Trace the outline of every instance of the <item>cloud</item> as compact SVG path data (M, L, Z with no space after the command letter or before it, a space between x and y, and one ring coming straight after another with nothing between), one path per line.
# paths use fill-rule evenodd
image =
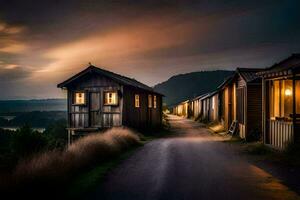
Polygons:
M82 1L78 0L68 1L24 1L10 0L0 5L1 18L0 23L0 90L10 89L6 96L15 96L14 94L32 97L49 96L59 96L61 91L56 88L57 83L82 70L89 62L93 64L124 75L135 78L150 85L160 82L177 73L223 68L232 69L237 66L242 67L263 67L271 64L280 56L287 56L292 52L299 51L299 27L295 26L300 19L297 7L292 0L283 1L275 0L263 0L258 2L234 0L230 1L160 1L145 0L137 1L98 1L90 0Z
M10 65L6 65L2 68L0 68L0 82L17 82L25 79L26 78L30 77L31 73L32 72L24 67L19 66L14 64L8 64Z
M21 53L28 49L27 47L28 47L26 43L24 42L23 38L26 28L23 26L19 25L11 25L2 21L0 21L0 53L7 53L12 54Z

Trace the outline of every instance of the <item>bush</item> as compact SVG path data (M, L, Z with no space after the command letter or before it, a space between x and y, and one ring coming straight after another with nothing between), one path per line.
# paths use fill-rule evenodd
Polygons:
M10 144L9 146L13 133L15 132L10 130L5 130L0 128L0 154L4 153L8 153L6 152L10 151Z
M22 191L31 192L36 195L36 191L39 190L48 189L48 186L55 190L58 195L59 190L63 188L65 181L69 179L81 170L87 167L90 167L97 163L98 164L111 159L119 155L123 151L140 144L139 137L130 130L123 128L112 128L102 134L96 133L80 138L64 151L50 151L39 154L29 159L21 161L17 166L14 172L13 177L14 183L16 183Z
M272 149L271 149L263 144L264 143L257 142L247 146L246 150L249 154L256 155L266 155L272 153Z
M246 139L248 142L259 141L261 140L261 136L262 136L261 132L258 128L254 128L250 130L248 135Z
M33 155L31 154L37 153L43 150L47 147L47 140L45 136L41 133L37 131L35 131L29 126L28 125L24 125L24 126L17 130L13 135L11 139L11 149L15 156L19 157L23 157Z
M49 125L43 133L46 137L48 141L48 149L64 149L67 143L68 139L67 134L67 129L66 131L67 125L67 120L63 119L60 119Z

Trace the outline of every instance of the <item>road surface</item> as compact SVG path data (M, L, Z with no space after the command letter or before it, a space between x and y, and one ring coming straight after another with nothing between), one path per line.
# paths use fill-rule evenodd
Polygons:
M102 185L89 197L89 199L152 200L160 200L168 199L173 200L208 199L233 199L241 200L278 199L282 200L287 199L299 199L297 195L291 191L279 181L263 170L249 163L245 158L240 156L229 144L222 142L222 138L218 136L214 136L205 128L199 123L189 120L180 118L176 116L169 116L171 126L173 131L181 135L174 137L155 140L146 144L127 160L109 174Z

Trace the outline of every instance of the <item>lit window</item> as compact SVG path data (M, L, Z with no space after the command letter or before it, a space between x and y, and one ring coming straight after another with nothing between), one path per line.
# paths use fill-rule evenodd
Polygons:
M138 108L140 107L140 98L138 97L141 97L137 94L135 94L135 107Z
M292 80L275 80L271 82L271 88L270 109L270 116L271 118L275 118L279 117L280 118L288 118L291 116L289 115L293 113L293 103L292 84Z
M153 107L156 108L157 106L157 99L155 94L153 97Z
M151 108L152 108L152 95L148 95L148 107Z
M85 104L85 93L83 92L75 92L74 104L79 104L77 105L84 104Z
M117 105L118 103L118 99L117 92L105 92L104 95L105 99L104 97L104 105Z

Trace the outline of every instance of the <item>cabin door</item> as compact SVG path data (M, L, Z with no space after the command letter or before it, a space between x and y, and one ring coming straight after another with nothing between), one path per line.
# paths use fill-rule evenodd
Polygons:
M102 114L101 93L99 92L91 92L90 95L90 119L91 127L98 127L96 128L102 127Z

